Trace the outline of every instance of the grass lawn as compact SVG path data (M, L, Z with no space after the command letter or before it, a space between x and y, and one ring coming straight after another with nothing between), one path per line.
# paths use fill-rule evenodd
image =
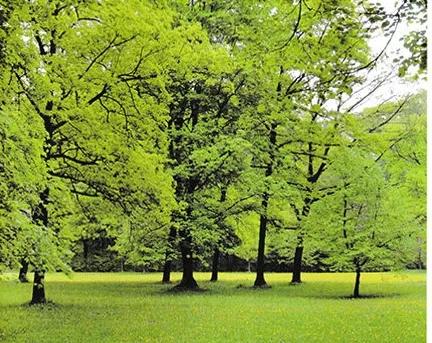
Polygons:
M47 297L56 304L42 308L23 306L31 298L31 284L20 284L13 280L0 280L0 342L193 342L290 342L327 342L360 342L364 343L379 342L425 342L426 328L426 274L421 272L406 272L402 273L366 273L362 275L361 293L373 294L378 297L353 300L345 297L352 293L354 273L326 274L304 274L304 285L289 286L290 275L273 273L265 276L272 289L256 290L248 288L253 283L254 275L247 273L221 273L218 283L207 282L210 273L197 273L196 277L205 292L185 293L166 292L171 287L159 284L161 274L118 273L75 273L69 277L62 274L48 274L46 281ZM173 273L173 279L178 280L181 274Z

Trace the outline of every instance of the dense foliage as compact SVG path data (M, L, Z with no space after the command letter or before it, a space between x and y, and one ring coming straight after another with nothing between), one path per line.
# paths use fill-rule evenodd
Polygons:
M69 271L73 255L75 269L89 269L89 253L100 244L110 258L93 262L99 270L128 266L164 270L164 281L169 283L172 264L180 260L183 274L179 289L198 288L193 272L197 262L206 265L212 256L213 268L212 280L216 282L220 255L233 255L256 263L256 287L267 286L264 276L266 255L277 263L292 263L293 283L301 283L302 263L318 263L339 270L356 270L358 274L354 293L357 297L361 270L397 268L414 262L422 265L424 257L425 189L425 93L409 99L386 101L375 108L358 111L358 91L366 81L364 72L374 69L378 60L371 56L366 42L374 23L382 17L359 11L360 4L350 0L270 1L264 2L242 1L32 1L16 0L1 4L0 67L2 73L0 107L0 268L31 265L35 272L32 303L45 302L43 274L50 270ZM424 68L421 52L412 43L414 32L405 38L413 59L400 61L402 70L412 63ZM416 8L406 8L408 18Z

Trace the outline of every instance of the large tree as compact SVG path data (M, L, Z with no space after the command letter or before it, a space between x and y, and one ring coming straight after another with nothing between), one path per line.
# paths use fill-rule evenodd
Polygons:
M165 228L171 202L171 178L164 170L166 143L160 121L166 113L163 89L163 64L159 63L170 47L165 31L171 31L169 12L158 10L150 4L135 1L132 12L122 3L107 2L102 4L73 2L66 4L54 2L46 6L39 2L17 3L8 23L9 27L5 60L11 77L5 93L10 94L9 103L19 109L22 115L39 124L35 128L43 142L43 162L46 173L46 187L40 191L37 209L33 214L33 220L50 232L50 205L55 199L53 192L55 180L62 180L71 194L88 197L100 197L115 205L123 216L118 216L116 226L122 228L119 236L132 232L129 236L146 233L157 223L159 228ZM43 288L44 263L39 263L35 273L35 291ZM45 302L41 292L40 297L34 296L33 303ZM60 202L53 207L62 210ZM127 16L129 25L123 25ZM131 242L122 238L120 242Z

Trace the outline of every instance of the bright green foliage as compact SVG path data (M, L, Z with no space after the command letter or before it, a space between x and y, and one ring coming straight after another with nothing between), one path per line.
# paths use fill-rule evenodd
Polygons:
M401 187L395 187L385 180L384 173L374 161L360 151L354 154L352 150L347 154L339 153L337 161L333 163L333 175L339 177L345 185L344 189L320 201L314 208L314 215L310 217L309 226L316 228L313 237L321 242L320 249L330 257L326 260L338 270L349 270L354 267L363 269L390 268L403 266L407 261L407 253L412 246L414 235L418 229L414 214L416 209L407 192ZM347 164L352 166L349 170L345 169Z
M38 227L33 225L31 219L32 207L38 203L38 194L46 183L45 174L45 167L41 158L42 148L40 137L29 135L30 125L19 113L12 109L2 109L8 113L2 112L0 118L0 132L1 138L0 163L0 267L9 266L16 266L17 259L27 251L27 244L34 231L39 231ZM21 134L27 132L27 136Z
M411 55L407 58L403 58L399 72L401 76L410 76L414 74L415 77L424 76L427 68L427 37L426 33L427 17L427 1L421 0L411 0L407 1L402 1L398 10L399 14L404 21L411 25L415 25L416 26L403 36L403 44L406 49L408 49ZM408 68L415 67L414 72Z
M254 142L254 163L262 177L258 190L265 197L269 196L268 209L261 208L261 214L265 216L270 226L278 229L276 239L283 250L291 242L280 239L295 229L297 237L294 246L303 247L304 228L302 224L303 218L307 216L314 198L325 196L326 192L317 181L325 170L330 145L337 143L339 114L325 110L327 102L351 93L351 89L360 80L353 71L366 62L368 50L364 40L359 20L356 16L353 5L348 1L341 1L331 4L325 4L318 2L299 3L295 5L277 2L261 10L255 27L250 25L245 29L250 36L251 42L239 53L252 55L258 66L258 75L254 87L259 93L255 110L249 115L246 129L249 134L249 139ZM287 33L286 27L293 29Z
M372 66L366 41L369 28L353 0L264 1L113 1L32 1L16 0L0 5L0 139L0 267L16 266L23 257L40 270L67 269L72 242L79 238L110 237L115 241L114 249L132 265L156 267L178 247L191 268L194 257L204 261L215 248L251 260L258 241L262 243L258 254L264 267L264 254L270 252L286 262L299 248L308 262L323 256L336 268L347 269L353 265L368 268L390 268L418 257L420 263L424 257L425 185L425 113L417 108L425 102L420 96L408 102L386 103L358 114L344 108L343 103L363 81L361 71ZM418 32L406 41L413 54L409 63L424 66L423 39L419 48L413 44ZM418 1L408 1L399 10L411 19L421 5ZM383 18L380 7L369 19L372 26ZM167 242L167 233L176 231L177 241ZM266 231L269 235L267 249L264 245Z
M371 32L379 31L388 37L389 41L395 40L394 36L398 31L402 33L400 41L409 54L404 51L398 50L398 56L393 59L393 68L398 68L399 76L404 77L412 77L416 79L420 77L425 77L427 66L427 37L426 33L427 19L427 0L396 0L388 3L384 6L382 1L377 0L367 1L358 1L360 10L365 16L366 21L364 26L368 26ZM385 52L387 47L383 46L383 52Z
M419 268L425 266L426 234L426 149L427 144L426 125L426 92L422 92L411 97L395 119L392 126L394 134L398 134L397 138L391 140L390 149L386 153L383 158L386 165L387 176L391 185L397 185L405 194L404 200L411 203L414 210L411 217L412 225L416 225L415 237L417 241L416 249L411 250L412 255L411 258Z
M422 104L424 95L420 94L405 104L394 103L367 110L360 116L348 118L345 122L345 129L352 127L351 136L357 137L344 148L340 147L333 151L331 167L325 181L339 186L337 191L322 200L314 206L312 215L307 222L313 229L313 238L321 243L317 247L328 256L327 261L338 270L345 270L354 267L361 270L368 269L384 269L399 268L416 259L414 254L420 254L418 263L423 263L419 243L425 235L425 152L426 144L424 108Z
M256 214L244 214L230 219L231 224L235 229L235 231L240 240L239 246L234 249L234 254L250 262L255 260L257 255L258 236L259 220L259 216Z
M8 111L20 112L24 119L37 124L32 127L44 151L39 153L43 161L44 177L50 190L48 212L49 222L55 232L55 226L65 224L54 220L58 216L76 213L80 218L74 220L82 225L98 224L118 237L119 249L125 253L140 251L145 247L136 248L137 238L155 231L154 227L165 228L173 202L171 191L171 178L164 168L167 144L162 130L167 109L163 99L168 98L164 89L164 65L159 62L171 47L170 43L173 33L182 36L183 32L171 29L170 12L153 9L151 5L137 2L131 8L120 2L108 2L103 6L95 2L62 4L58 2L45 7L44 2L23 3L18 2L10 16L5 58L11 81L6 87L12 103L4 112L9 115ZM67 205L56 195L57 181L65 198L69 199ZM106 201L86 199L79 200L83 197L99 197ZM147 17L146 25L142 24L143 17ZM30 173L38 169L30 166ZM124 25L127 17L129 25Z

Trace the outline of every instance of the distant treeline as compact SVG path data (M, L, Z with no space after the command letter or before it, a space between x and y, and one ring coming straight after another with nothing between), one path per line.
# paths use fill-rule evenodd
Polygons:
M74 249L75 254L72 260L71 266L73 271L81 272L163 272L163 266L144 267L128 263L116 252L109 248L114 245L114 239L106 237L100 237L93 239L88 239L77 242ZM226 253L222 253L219 260L219 271L224 272L256 272L256 263L248 261L233 254ZM287 261L286 257L280 256L275 250L269 254L265 264L265 270L269 272L284 272L291 273L293 270L293 261ZM306 272L331 272L332 268L324 262L326 255L317 251L311 260L305 261L302 268ZM406 269L426 269L423 253L420 248L418 258L410 262L406 265ZM212 268L211 259L209 258L205 261L196 261L194 270L202 272L210 272ZM172 263L172 271L178 272L182 271L182 267L181 258ZM385 268L375 267L366 271L389 271ZM347 269L346 271L355 271L352 269Z

